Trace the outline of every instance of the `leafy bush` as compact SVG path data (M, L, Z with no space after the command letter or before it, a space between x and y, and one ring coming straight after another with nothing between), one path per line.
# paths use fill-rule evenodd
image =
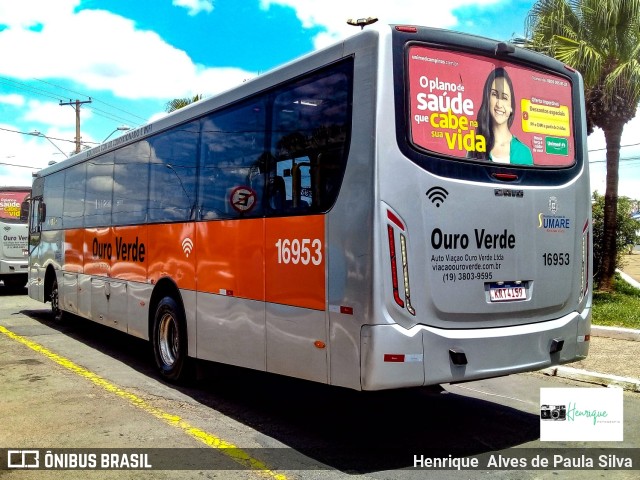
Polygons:
M640 238L638 234L640 231L640 221L631 217L632 210L638 202L627 197L619 197L617 211L616 255L615 264L617 269L624 265L624 254L628 253L633 246L640 243ZM597 193L597 191L593 193L592 211L593 223L593 247L594 279L598 284L603 255L603 248L604 196Z

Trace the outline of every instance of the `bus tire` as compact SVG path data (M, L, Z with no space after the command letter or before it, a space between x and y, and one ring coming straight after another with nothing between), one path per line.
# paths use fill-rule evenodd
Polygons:
M166 296L158 303L155 313L152 335L152 339L155 361L163 378L172 382L184 381L187 376L187 336L185 315L183 310L172 297Z
M63 320L63 312L60 307L59 287L58 285L57 278L54 278L51 287L50 299L51 305L51 312L52 318L54 322L59 323Z

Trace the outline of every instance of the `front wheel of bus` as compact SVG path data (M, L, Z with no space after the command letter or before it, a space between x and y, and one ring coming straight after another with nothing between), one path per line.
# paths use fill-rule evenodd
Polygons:
M51 288L50 300L51 304L51 311L52 319L56 322L61 322L63 319L63 312L60 307L59 293L59 289L57 279L54 279Z
M184 313L173 298L165 297L159 303L156 310L152 335L152 339L155 359L161 374L164 378L172 382L184 380L186 375L187 351L186 323Z

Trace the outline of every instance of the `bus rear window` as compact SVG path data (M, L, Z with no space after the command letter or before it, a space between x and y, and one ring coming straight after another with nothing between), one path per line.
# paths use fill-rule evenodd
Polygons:
M20 220L21 205L29 194L29 191L0 191L0 221L15 223L19 222Z
M410 139L415 147L459 159L525 166L548 166L563 167L573 165L575 160L573 132L571 83L566 78L497 59L457 52L452 52L415 45L408 49L408 73L410 104Z

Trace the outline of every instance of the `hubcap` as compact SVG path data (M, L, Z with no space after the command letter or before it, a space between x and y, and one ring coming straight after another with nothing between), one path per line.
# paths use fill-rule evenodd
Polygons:
M178 356L179 342L179 337L175 318L170 313L164 313L159 324L159 340L158 338L160 355L164 364L169 367L173 366Z

